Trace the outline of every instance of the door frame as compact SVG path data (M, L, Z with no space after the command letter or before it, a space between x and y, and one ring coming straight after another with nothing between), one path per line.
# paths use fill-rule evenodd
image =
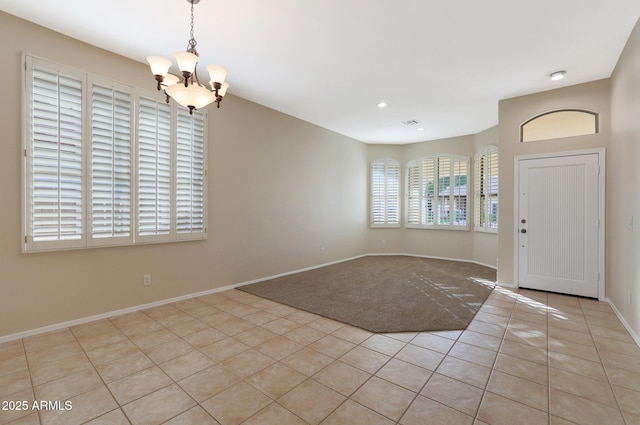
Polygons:
M598 166L599 168L598 179L599 188L598 193L598 217L599 221L598 236L598 299L601 301L605 300L605 148L589 149L572 151L554 152L540 154L520 155L514 156L514 201L513 232L514 242L513 246L514 252L514 259L513 266L515 287L519 289L519 235L518 231L519 227L520 208L519 204L520 170L520 161L535 159L556 158L579 155L598 154Z

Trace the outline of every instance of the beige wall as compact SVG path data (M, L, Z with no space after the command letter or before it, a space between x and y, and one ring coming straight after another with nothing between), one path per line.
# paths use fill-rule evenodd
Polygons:
M611 138L607 155L608 174L607 195L607 256L607 294L636 335L640 335L640 260L640 173L638 169L640 164L640 65L640 20L630 37L611 78L611 111L612 115L611 130ZM633 219L633 227L629 221Z
M20 254L21 226L21 86L21 54L25 52L140 87L155 87L147 66L68 38L0 12L0 70L7 83L0 104L0 127L2 131L0 149L0 337L68 321L300 269L360 255L366 252L367 232L367 174L366 145L359 142L233 96L227 96L220 110L211 109L209 116L209 239L204 241L31 254ZM153 284L147 288L142 285L142 274L151 274Z
M499 133L500 145L499 168L500 172L499 193L499 210L500 230L498 240L498 282L510 285L515 284L514 269L514 156L527 155L600 148L607 147L610 135L610 79L592 82L500 101L499 106ZM566 138L525 143L520 143L520 125L528 119L541 113L562 108L586 109L600 114L600 132L594 135L570 137Z

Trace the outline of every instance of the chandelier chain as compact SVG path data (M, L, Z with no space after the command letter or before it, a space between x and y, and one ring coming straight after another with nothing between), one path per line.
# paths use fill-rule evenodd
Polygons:
M194 36L194 5L193 1L190 1L191 5L190 20L190 33L189 48L193 53L197 55L197 52L195 51L195 47L197 43Z

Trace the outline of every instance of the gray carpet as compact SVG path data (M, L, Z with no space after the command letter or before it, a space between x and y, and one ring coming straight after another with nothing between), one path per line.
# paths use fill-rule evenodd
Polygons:
M495 285L496 273L494 269L470 263L405 256L368 256L361 258L236 288L237 289L377 333L449 330L460 330L466 328L486 299Z

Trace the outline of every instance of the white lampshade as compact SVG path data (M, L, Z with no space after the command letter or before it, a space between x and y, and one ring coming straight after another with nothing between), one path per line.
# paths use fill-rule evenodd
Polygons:
M167 75L168 71L172 64L170 60L166 58L158 56L148 56L146 59L149 64L150 64L151 70L154 75L159 75L163 76L163 77Z
M179 68L181 72L185 71L191 74L193 73L198 62L199 58L195 54L188 52L184 51L182 52L178 52L174 54Z
M163 86L169 86L175 84L176 84L181 80L176 76L171 74L167 74L164 79L162 83Z
M227 71L226 69L218 65L208 65L206 68L209 73L210 77L210 81L220 83L220 84L224 83L225 79L226 79Z
M229 87L230 86L228 82L223 82L222 85L221 89L218 90L218 95L222 97L224 97Z
M205 88L196 84L191 84L187 87L181 84L175 84L166 88L166 93L177 102L184 107L194 107L195 109L199 109L205 107L211 103L216 99L214 94Z

